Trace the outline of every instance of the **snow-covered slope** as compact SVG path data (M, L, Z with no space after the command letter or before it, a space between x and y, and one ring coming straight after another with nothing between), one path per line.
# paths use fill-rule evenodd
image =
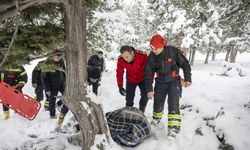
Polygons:
M183 89L183 96L180 103L193 106L185 108L181 111L182 115L182 125L180 134L175 141L171 141L167 140L167 103L165 106L164 117L161 123L157 128L153 128L152 136L137 147L133 148L122 147L114 143L107 149L113 150L121 149L148 150L164 150L168 149L175 150L210 150L219 149L220 143L216 136L220 137L224 137L225 143L232 145L237 150L247 150L250 145L250 129L249 125L250 119L250 90L250 62L245 59L239 59L240 63L248 75L244 77L230 77L217 75L223 68L223 61L217 61L204 65L202 61L196 61L195 65L192 69L193 84L191 87ZM67 142L67 136L73 134L72 124L73 126L75 121L72 121L72 114L69 112L63 125L67 133L55 133L51 132L55 128L56 120L49 119L49 113L41 109L37 117L34 121L29 121L11 112L11 118L6 121L2 120L2 113L0 113L0 149L56 149L80 149L80 147L74 146ZM98 97L102 102L105 113L125 106L125 98L119 94L116 82L115 72L116 62L108 61L107 66L108 71L103 74L101 85L99 89L100 93ZM34 91L31 85L30 76L36 62L25 67L29 75L29 80L23 92L34 97ZM145 114L151 121L153 101L149 101ZM138 107L139 95L139 91L137 88L137 93L135 99L135 106ZM93 149L96 149L94 145Z

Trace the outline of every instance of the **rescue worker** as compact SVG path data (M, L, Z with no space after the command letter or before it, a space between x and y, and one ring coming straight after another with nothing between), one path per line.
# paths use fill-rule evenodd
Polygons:
M101 70L99 68L95 67L88 67L87 69L88 77L88 81L89 85L92 85L92 89L93 93L95 93L96 96L98 94L99 80L101 76Z
M36 98L35 99L39 101L39 102L43 100L44 96L43 93L44 89L42 83L42 79L41 75L42 73L41 69L41 65L44 64L45 61L40 61L42 62L39 62L32 72L32 87L36 89L35 90ZM46 93L46 97L47 97L45 101L44 106L45 110L49 110L49 98Z
M103 52L102 51L98 51L98 54L96 55L92 55L89 59L87 64L89 65L87 66L95 67L99 68L101 71L102 73L104 71L105 67L105 62L103 58Z
M191 68L189 64L187 59L182 54L180 50L175 47L171 46L167 46L167 42L161 35L155 35L151 38L150 43L152 50L149 55L145 69L145 81L146 85L147 95L150 100L154 98L153 111L153 119L152 124L155 125L159 124L163 116L164 105L167 94L168 96L168 138L175 138L177 133L179 133L181 124L181 118L179 106L179 99L181 95L182 91L181 80L179 73L179 69L182 68L184 75L184 87L189 87L191 84ZM155 83L154 92L152 84L153 80L152 74L155 73L158 75L155 79Z
M50 118L52 119L56 119L56 108L55 110L56 101L58 93L59 91L63 96L64 91L66 78L64 70L65 70L65 67L63 59L63 55L61 51L59 50L55 50L53 56L46 61L47 67L47 69L43 70L42 71L42 83L44 87L45 93L49 98L49 104ZM62 104L61 100L57 102L57 105L61 106Z
M134 100L136 88L137 86L140 88L140 92L141 96L139 104L139 109L143 112L145 112L145 110L148 100L146 91L145 87L144 76L144 70L147 59L147 55L143 52L135 49L130 46L126 45L121 47L120 51L121 55L118 59L117 63L117 67L116 74L117 82L120 94L124 96L126 96L126 106L133 106L134 104ZM123 87L123 78L124 70L126 70L126 91Z
M19 65L5 65L5 66L0 68L0 81L2 81L8 84L14 88L22 92L22 89L27 82L28 76L27 78L27 74L23 66ZM3 105L3 119L5 120L9 119L10 115L9 114L9 108L7 106Z

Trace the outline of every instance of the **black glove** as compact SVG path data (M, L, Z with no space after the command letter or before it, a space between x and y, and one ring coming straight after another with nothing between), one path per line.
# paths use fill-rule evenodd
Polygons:
M22 92L22 90L23 86L19 86L15 88L17 90L21 92Z
M126 96L126 90L121 86L119 86L119 91L121 95Z

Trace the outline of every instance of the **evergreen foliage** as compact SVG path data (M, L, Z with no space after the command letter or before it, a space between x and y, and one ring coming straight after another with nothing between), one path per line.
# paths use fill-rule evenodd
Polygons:
M21 13L21 23L18 30L17 37L12 48L5 64L27 64L31 60L40 57L44 56L52 50L65 46L65 41L64 18L63 9L62 4L48 3L41 5L37 6L26 9ZM88 41L98 41L100 46L104 43L99 40L100 34L96 34L96 29L101 28L102 24L98 22L94 24L92 22L95 9L99 11L104 10L105 0L102 1L94 0L92 1L86 1L87 8L87 12L86 17L89 24L87 36ZM0 62L6 53L8 47L15 27L15 20L10 19L5 21L0 24ZM91 48L93 42L89 42L91 43L87 46Z

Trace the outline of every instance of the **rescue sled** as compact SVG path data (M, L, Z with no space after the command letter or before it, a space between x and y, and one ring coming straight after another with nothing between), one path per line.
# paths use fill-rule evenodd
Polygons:
M36 119L35 118L39 111L41 107L41 103L35 100L29 96L20 92L9 85L7 83L0 81L0 103L13 110L20 115L30 120Z

